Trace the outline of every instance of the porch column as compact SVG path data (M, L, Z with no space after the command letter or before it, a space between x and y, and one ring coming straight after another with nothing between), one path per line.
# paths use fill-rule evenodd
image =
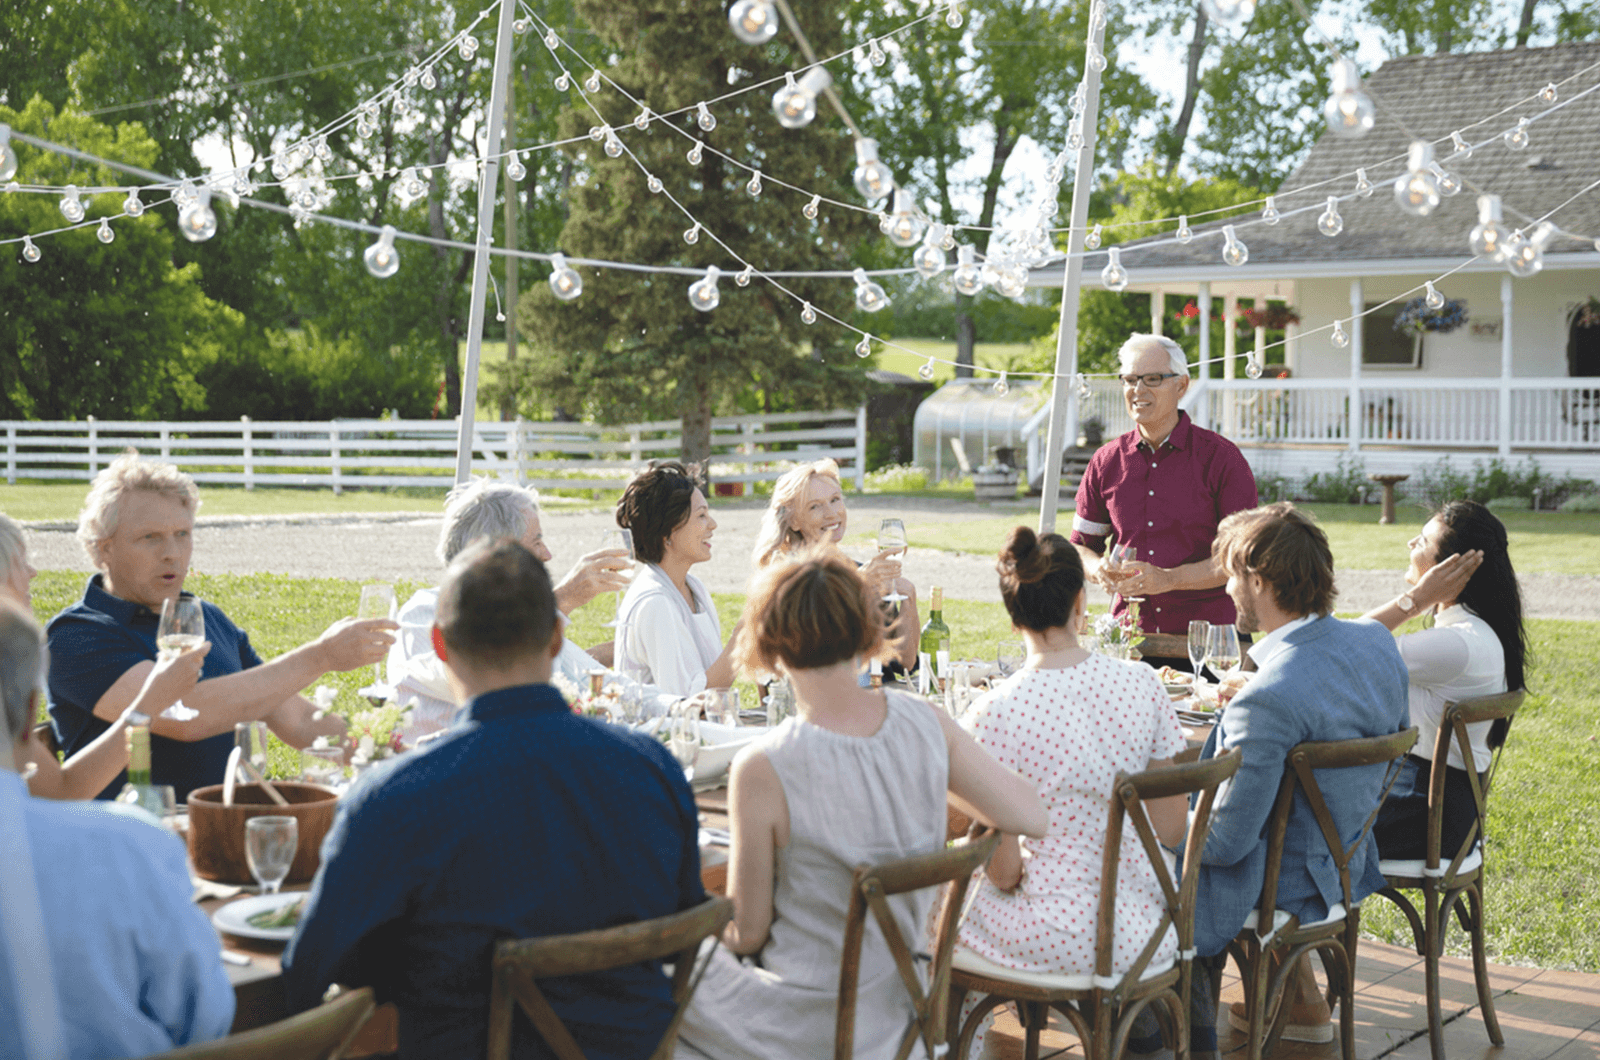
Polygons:
M1284 363L1294 376L1299 374L1298 358L1300 343L1299 325L1294 323L1288 323L1285 328L1284 351ZM1265 333L1263 329L1258 329L1256 341L1258 349L1264 350L1265 342Z
M1256 327L1254 331L1254 355L1257 363L1265 368L1266 329L1262 327ZM1292 368L1289 353L1292 348L1290 337L1296 329L1296 325L1289 324L1286 331L1285 354L1285 365Z
M1236 326L1238 307L1238 298L1235 292L1230 291L1224 295L1223 319L1224 323L1224 379L1236 379L1236 361L1237 355Z
M1512 433L1511 412L1512 401L1511 382L1513 372L1513 283L1510 273L1503 273L1500 292L1502 311L1501 367L1499 391L1499 440L1498 451L1503 457L1510 454Z
M1151 294L1151 334L1158 336L1163 335L1164 304L1166 293L1164 289L1158 288Z
M1364 288L1362 278L1358 276L1351 279L1350 292L1351 318L1348 322L1350 361L1350 378L1348 424L1349 449L1353 452L1359 452L1363 422L1363 412L1361 404L1361 374L1363 361L1364 335L1362 314L1364 310Z
M1194 409L1194 420L1201 426L1209 429L1211 425L1209 412L1210 402L1207 391L1211 369L1209 363L1211 352L1209 323L1212 315L1212 304L1211 287L1209 281L1203 281L1198 284L1197 307L1199 311L1199 346L1198 355L1200 363L1199 378L1200 393Z

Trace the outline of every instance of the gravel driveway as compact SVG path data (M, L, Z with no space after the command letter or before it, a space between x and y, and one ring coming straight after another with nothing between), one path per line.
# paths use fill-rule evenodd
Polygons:
M443 570L434 553L442 521L437 514L419 513L364 516L253 517L201 517L196 535L194 569L209 573L278 573L295 576L387 580L403 577L435 582ZM752 569L750 557L764 504L720 499L714 512L719 525L713 545L716 558L695 571L714 592L742 592ZM1000 602L993 556L912 548L905 570L923 596L932 585L940 585L952 599ZM1521 576L1529 617L1568 619L1600 619L1600 577L1536 573ZM913 515L917 523L961 522L1004 515L1009 507L901 498L851 497L848 502L858 529L889 515ZM613 525L609 511L565 512L547 508L543 518L545 539L555 556L554 569L562 571L585 552L598 546L602 530ZM1403 586L1400 569L1389 571L1339 571L1337 577L1340 610L1365 611L1391 599ZM25 530L31 558L39 569L92 570L70 529L56 525ZM1033 523L1036 510L1020 503L1014 506L1019 523ZM1095 587L1090 603L1107 603L1107 597Z

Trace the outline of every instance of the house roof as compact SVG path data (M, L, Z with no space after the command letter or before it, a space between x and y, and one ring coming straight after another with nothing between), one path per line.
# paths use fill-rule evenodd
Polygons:
M1551 106L1535 95L1551 81L1560 85L1558 103L1600 83L1600 41L1492 52L1405 57L1388 60L1364 82L1378 109L1377 125L1367 136L1349 141L1325 132L1276 197L1283 220L1272 226L1251 215L1194 227L1195 239L1187 245L1169 243L1146 250L1125 247L1122 258L1137 283L1143 270L1181 268L1209 272L1221 264L1220 225L1231 222L1249 251L1249 264L1229 274L1256 273L1264 266L1316 264L1321 267L1412 259L1452 259L1457 263L1469 256L1468 234L1477 222L1476 187L1501 196L1507 227L1521 227L1572 197L1600 176L1600 90L1530 124L1527 149L1509 150L1499 136L1521 116L1533 117ZM1397 207L1389 186L1404 170L1409 137L1401 126L1436 144L1436 155L1446 170L1472 182L1426 217L1414 217ZM1568 231L1600 236L1600 188L1563 207L1550 220ZM1352 192L1357 168L1363 166L1376 189L1371 196L1340 202L1343 233L1330 239L1315 227L1327 197ZM1558 237L1546 254L1595 255L1595 245ZM1458 130L1475 149L1470 159L1450 159L1449 134ZM1086 280L1101 266L1093 255L1085 264Z

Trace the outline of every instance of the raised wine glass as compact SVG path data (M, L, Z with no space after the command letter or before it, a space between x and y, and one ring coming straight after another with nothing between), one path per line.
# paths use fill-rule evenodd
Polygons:
M1220 683L1240 666L1241 654L1235 626L1231 624L1222 625L1214 624L1210 628L1207 655L1207 663Z
M363 585L360 592L357 618L362 619L393 619L396 605L396 596L392 585L380 582ZM375 675L373 685L360 691L375 707L385 702L392 690L384 682L384 662L374 664Z
M276 894L292 865L298 845L297 819L289 816L255 816L246 821L246 856L248 867L259 883L263 894Z
M633 573L632 564L636 558L631 530L618 528L603 530L601 542L601 549L622 549L628 553L629 567L622 573L631 580ZM617 611L619 616L624 593L617 591ZM602 624L611 629L618 625L618 617Z
M1191 620L1188 626L1188 634L1187 651L1195 680L1199 681L1204 661L1207 655L1211 624L1205 620Z
M1116 557L1114 568L1118 572L1118 582L1122 581L1136 572L1128 569L1129 565L1137 562L1139 553L1136 546L1119 544L1113 547L1113 552ZM1144 598L1124 595L1123 599L1127 602L1134 603L1142 602Z
M692 784L694 775L694 766L700 751L700 723L697 716L700 709L699 703L691 702L686 706L677 707L667 719L669 749L685 772L685 776Z
M201 601L192 595L163 599L157 634L157 646L163 658L172 658L199 647L205 640L204 615ZM160 716L175 721L188 721L198 716L198 711L187 707L179 699L163 711Z
M897 518L886 518L881 521L877 539L877 546L880 551L897 550L903 555L909 546L903 521ZM892 584L889 592L882 597L885 602L898 603L907 599L905 595L898 593Z

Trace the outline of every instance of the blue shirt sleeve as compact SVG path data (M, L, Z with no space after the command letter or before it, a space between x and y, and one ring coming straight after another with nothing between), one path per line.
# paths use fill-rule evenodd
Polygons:
M1282 780L1288 751L1302 739L1292 721L1293 708L1276 702L1272 696L1253 683L1246 686L1225 708L1219 725L1220 749L1238 748L1241 756L1238 771L1219 793L1214 804L1210 830L1202 854L1202 865L1232 866L1246 857L1261 843Z

